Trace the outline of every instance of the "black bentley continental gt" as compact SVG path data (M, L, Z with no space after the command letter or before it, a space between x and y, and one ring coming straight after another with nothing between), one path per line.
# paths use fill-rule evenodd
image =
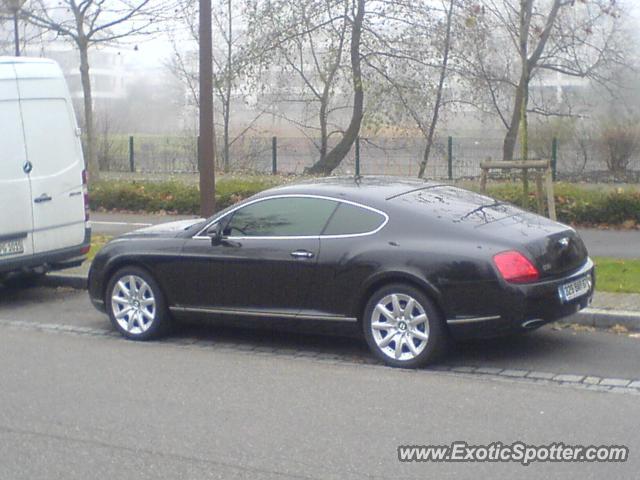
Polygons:
M535 329L546 323L574 313L590 304L594 288L594 266L579 235L572 228L476 193L443 184L393 177L330 178L269 189L206 219L175 222L139 230L110 241L96 256L89 275L89 294L94 305L109 316L115 327L129 339L145 340L164 333L172 320L195 315L214 316L288 318L359 323L372 352L390 366L415 367L426 364L444 347L448 334L455 338L486 337Z

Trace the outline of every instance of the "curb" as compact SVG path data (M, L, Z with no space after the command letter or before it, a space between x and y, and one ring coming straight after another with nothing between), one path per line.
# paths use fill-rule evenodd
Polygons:
M619 324L631 331L640 331L640 311L613 310L589 307L569 317L559 320L559 323L568 324L576 324L599 328L607 329ZM79 274L66 274L55 273L47 274L39 283L39 285L49 287L64 287L82 290L87 290L87 276Z
M621 325L631 331L640 331L640 312L636 311L616 310L605 309L589 307L576 314L561 320L560 323L571 323L600 328L610 328L616 325Z

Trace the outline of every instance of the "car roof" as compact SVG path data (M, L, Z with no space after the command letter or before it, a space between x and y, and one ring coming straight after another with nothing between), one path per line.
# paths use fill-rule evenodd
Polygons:
M26 57L4 56L0 56L0 63L3 64L57 64L54 60L38 57Z
M415 178L384 176L335 176L330 177L311 179L301 182L279 186L262 192L259 196L287 195L315 195L332 197L373 206L382 206L389 200L409 192L436 187L443 184Z

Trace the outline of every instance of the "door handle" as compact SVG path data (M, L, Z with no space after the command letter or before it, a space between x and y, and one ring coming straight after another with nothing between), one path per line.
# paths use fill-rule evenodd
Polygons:
M47 202L52 200L52 197L45 193L42 194L33 201L36 203L42 203Z
M32 163L30 161L26 161L23 166L23 171L27 174L28 174L32 171L33 167Z
M297 250L290 253L291 256L297 258L311 258L315 255L313 253L305 250Z

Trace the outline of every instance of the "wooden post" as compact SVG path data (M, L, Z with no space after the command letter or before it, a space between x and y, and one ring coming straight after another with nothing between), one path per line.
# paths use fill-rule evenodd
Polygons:
M558 140L555 136L552 141L552 156L551 160L552 176L553 181L557 180L556 179L557 173L557 158L558 144Z
M536 185L536 194L537 206L538 214L544 215L544 211L545 205L544 201L543 178L543 172L537 172L535 177Z
M356 137L355 146L355 176L358 177L360 176L360 137L358 136Z
M453 137L449 135L448 140L447 158L448 174L448 178L450 181L453 180Z
M272 140L272 175L277 175L277 137L273 135Z
M522 172L523 190L523 196L522 201L524 210L528 209L529 199L528 200L529 192L529 191L528 168L523 168Z
M135 165L134 144L134 137L130 135L129 140L129 156L130 172L135 172Z
M546 183L547 205L548 205L549 217L552 220L557 220L555 204L554 191L552 173L552 168L547 168L545 176Z
M486 193L486 186L488 173L488 169L481 166L482 170L481 179L481 191L484 193Z

